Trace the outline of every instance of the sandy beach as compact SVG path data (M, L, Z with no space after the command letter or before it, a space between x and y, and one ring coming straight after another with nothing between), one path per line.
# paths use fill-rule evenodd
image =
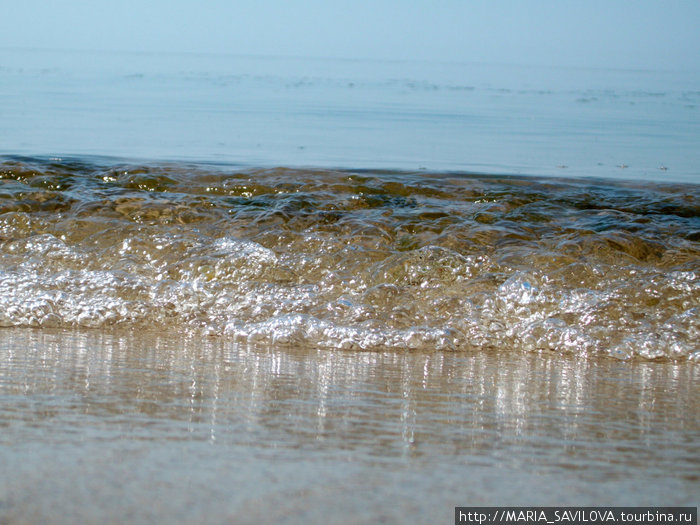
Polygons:
M3 329L0 339L0 464L0 523L273 523L449 523L456 505L697 505L700 469L696 446L700 439L697 387L700 371L694 364L569 357L550 353L475 352L375 352L241 345L215 338L181 337L155 332Z

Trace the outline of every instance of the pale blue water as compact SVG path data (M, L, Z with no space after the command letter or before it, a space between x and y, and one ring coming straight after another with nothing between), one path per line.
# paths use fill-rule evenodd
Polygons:
M0 154L54 156L111 156L133 159L220 162L257 166L372 168L568 176L587 176L665 181L700 182L700 71L628 71L534 67L506 65L368 61L205 55L5 50L0 50Z

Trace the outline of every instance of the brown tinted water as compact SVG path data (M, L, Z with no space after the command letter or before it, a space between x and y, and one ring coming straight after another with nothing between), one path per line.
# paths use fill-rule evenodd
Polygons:
M6 161L0 168L0 325L39 327L110 327L157 328L187 334L210 334L245 343L300 344L326 348L459 350L490 348L595 355L693 360L700 356L700 185L688 185L419 173L273 169L239 169L181 165L136 165L19 159Z
M487 176L447 173L238 168L222 166L8 158L0 168L0 523L132 522L137 523L306 523L450 522L456 505L697 505L700 488L699 440L700 278L700 185Z
M697 505L700 486L698 366L687 362L620 361L609 357L584 358L567 354L502 351L369 351L245 345L220 338L128 332L5 329L0 340L0 523L450 523L456 505Z

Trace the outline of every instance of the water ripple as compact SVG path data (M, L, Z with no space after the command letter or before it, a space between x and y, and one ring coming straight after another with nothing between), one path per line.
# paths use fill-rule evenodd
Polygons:
M196 165L137 165L30 159L5 160L0 167L0 326L101 327L119 325L201 333L247 341L367 349L433 349L488 348L656 359L698 359L700 334L700 186L666 185L428 173L274 169L242 170Z

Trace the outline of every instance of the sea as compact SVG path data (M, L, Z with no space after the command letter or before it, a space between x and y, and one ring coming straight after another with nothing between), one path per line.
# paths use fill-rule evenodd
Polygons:
M0 523L406 523L451 522L456 505L698 505L700 478L700 71L625 70L523 65L194 54L0 49L0 466Z

